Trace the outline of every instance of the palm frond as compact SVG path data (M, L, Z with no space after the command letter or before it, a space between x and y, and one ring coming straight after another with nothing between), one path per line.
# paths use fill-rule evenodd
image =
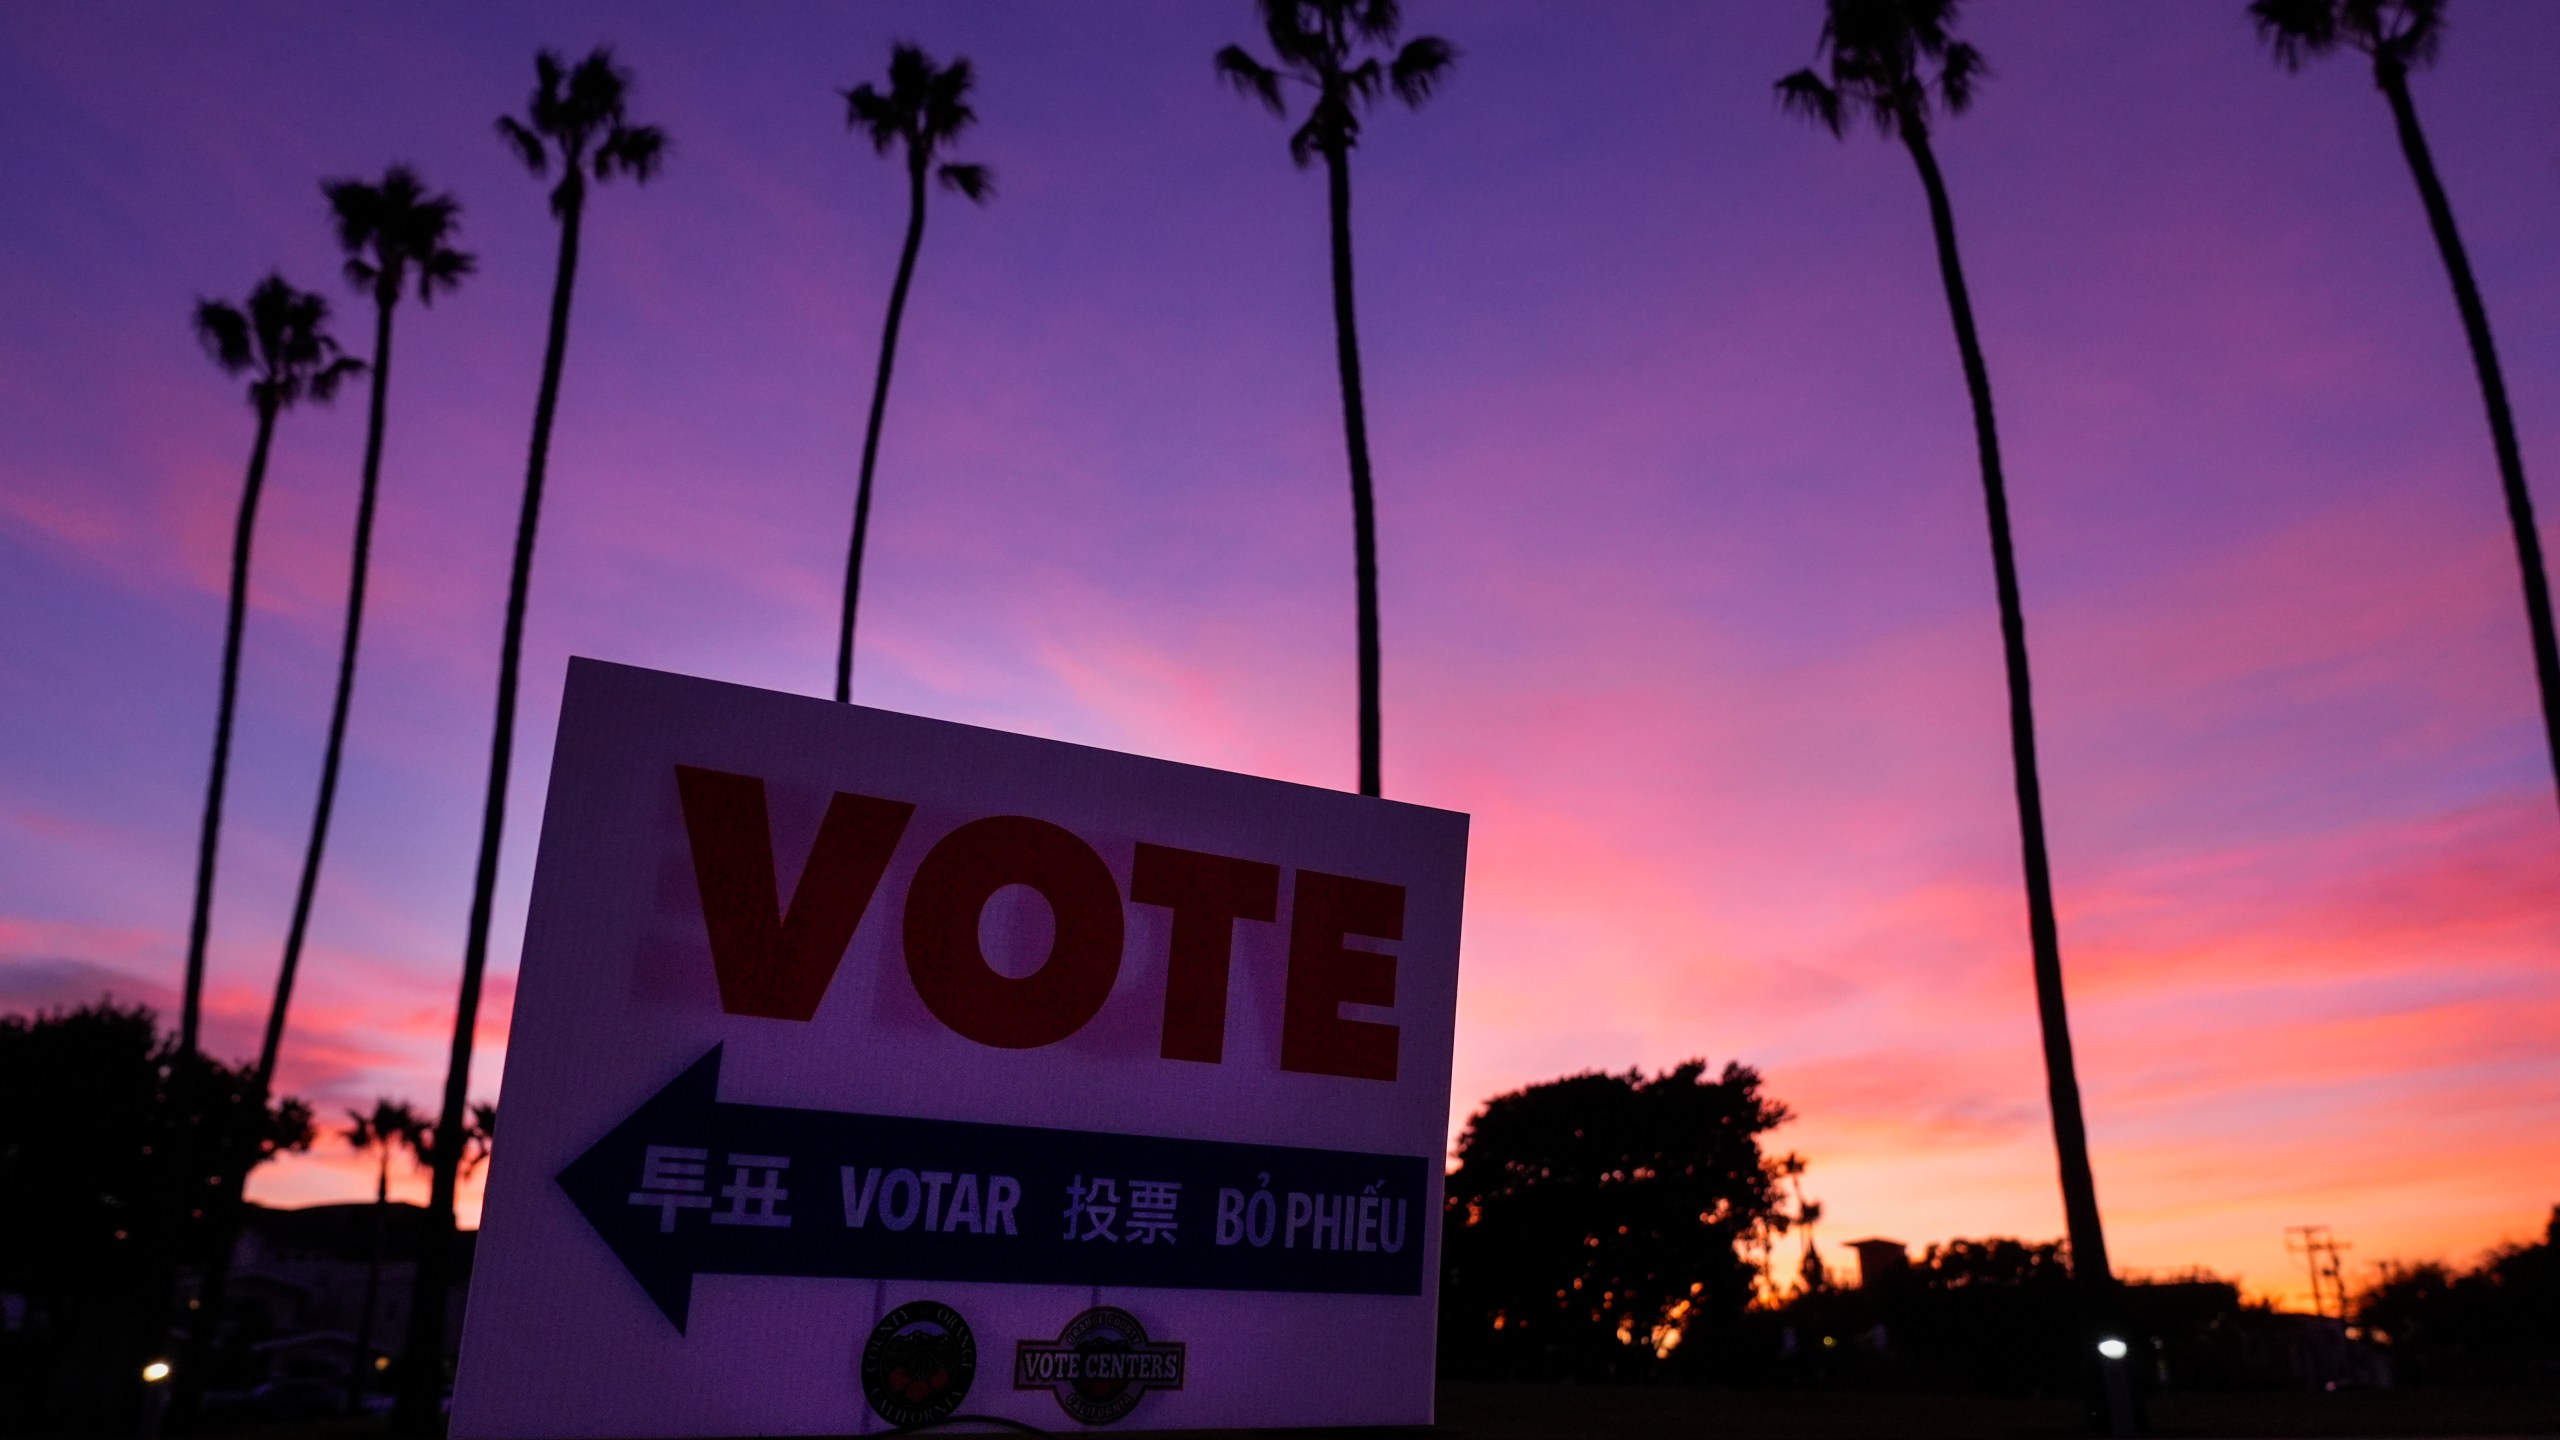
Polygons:
M1316 156L1322 152L1325 136L1320 130L1318 117L1312 116L1293 132L1289 141L1289 152L1294 163L1300 168L1306 168Z
M1382 45L1392 45L1401 26L1401 9L1399 0L1351 0L1347 15L1350 29L1362 37Z
M228 374L254 369L258 374L248 388L253 405L289 408L307 392L325 401L349 366L361 370L361 364L340 356L338 344L327 334L328 302L323 296L299 290L272 271L252 289L244 308L220 301L200 300L194 313L194 328L202 345Z
M2397 24L2388 22L2377 12L2373 21L2380 40L2378 48L2403 67L2420 68L2432 62L2438 53L2444 25L2442 0L2371 0L2375 11L2388 10L2397 16Z
M1214 56L1218 76L1242 93L1259 99L1276 114L1286 116L1280 85L1290 79L1310 86L1317 96L1306 121L1292 132L1289 143L1292 160L1303 169L1316 155L1344 153L1358 144L1361 112L1390 90L1410 108L1424 104L1450 72L1459 53L1444 37L1422 36L1390 54L1358 54L1365 47L1391 48L1403 20L1399 0L1260 0L1260 11L1278 66L1267 65L1239 46L1227 45Z
M2329 54L2341 41L2337 0L2252 0L2248 12L2261 38L2288 71L2298 71L2308 59Z
M941 166L938 172L938 178L944 186L964 196L973 202L983 204L995 194L992 172L986 165L975 163L954 163Z
M321 189L330 209L332 228L342 249L355 252L369 242L376 226L379 207L379 195L371 184L353 178L323 180Z
M932 74L925 88L921 110L922 122L919 128L926 149L930 152L957 138L975 123L976 115L966 98L975 83L972 63L963 55Z
M1840 93L1808 67L1785 76L1775 86L1782 111L1806 117L1822 125L1837 138L1844 135L1843 108Z
M253 362L248 319L238 308L226 301L199 298L192 315L192 329L199 342L221 370L228 374L237 374L249 368Z
M531 173L540 177L547 172L549 162L548 149L538 135L512 115L501 115L495 123L495 130Z
M548 194L553 216L565 217L582 202L589 172L599 181L626 173L642 183L654 177L671 145L663 129L628 123L627 102L634 80L631 70L616 63L611 47L599 45L571 66L558 52L544 48L535 57L537 78L523 119L505 115L496 122L498 131L536 177L546 176L556 152L562 176Z
M535 59L537 82L535 94L537 104L544 97L549 97L556 105L568 69L560 53L547 47L538 50Z
M476 271L476 257L470 253L450 248L439 248L420 258L418 266L417 293L422 303L431 304L437 293L455 290L463 278Z
M1964 42L1953 42L1946 46L1942 55L1937 88L1946 112L1950 115L1962 114L1970 105L1976 84L1991 73L1976 47Z
M332 401L337 391L343 383L363 373L368 367L365 361L352 356L336 355L324 366L310 375L305 385L308 395L317 402L326 404Z
M889 99L867 83L842 92L847 101L847 129L865 131L877 154L886 155L905 133L901 118Z
M1343 71L1338 82L1340 92L1363 106L1370 104L1385 85L1385 69L1373 56Z
M893 43L885 91L867 82L841 92L847 101L847 128L867 134L877 154L884 155L904 141L911 174L919 185L936 154L973 126L977 116L967 99L975 83L974 67L966 56L955 56L948 65L937 64L928 53L909 41ZM946 167L944 183L958 185Z
M899 41L893 43L889 72L891 93L904 99L912 106L931 84L934 66L922 48L912 42Z
M1390 83L1396 95L1409 107L1418 107L1426 101L1452 68L1460 52L1446 40L1437 36L1422 36L1408 43L1397 53L1390 67Z
M1285 116L1286 106L1280 89L1281 77L1277 71L1263 64L1239 45L1229 44L1216 53L1213 62L1218 77L1241 95L1260 100L1273 114Z
M1318 67L1328 50L1319 17L1314 13L1316 0L1259 0L1266 37L1274 53L1283 64L1311 70Z
M628 174L637 183L646 183L657 175L671 144L662 128L654 125L638 126L616 125L597 152L594 170L600 180L618 174Z
M631 72L615 63L610 46L598 46L578 62L569 74L562 100L573 129L589 137L621 120L633 76Z
M568 67L558 52L546 48L537 52L535 63L537 74L536 84L528 99L527 114L531 129L539 134L557 139L565 134L568 120L564 87Z
M1805 69L1778 81L1782 107L1818 120L1838 136L1856 119L1872 120L1880 134L1923 134L1933 107L1954 115L1969 106L1988 70L1979 51L1954 37L1958 0L1828 0L1818 46L1828 73Z

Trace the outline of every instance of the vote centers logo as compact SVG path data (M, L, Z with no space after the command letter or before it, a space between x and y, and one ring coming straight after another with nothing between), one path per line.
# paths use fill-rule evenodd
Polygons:
M1088 1425L1109 1424L1127 1415L1150 1389L1183 1389L1186 1347L1182 1342L1151 1341L1139 1321L1126 1310L1107 1306L1087 1310L1070 1321L1056 1341L1020 1341L1016 1347L1015 1389L1052 1389L1063 1409L1074 1419Z
M954 1413L965 1398L975 1375L977 1356L974 1336L959 1312L939 1302L916 1301L891 1310L872 1330L861 1355L860 1374L865 1398L876 1413L894 1426L909 1427L940 1421Z

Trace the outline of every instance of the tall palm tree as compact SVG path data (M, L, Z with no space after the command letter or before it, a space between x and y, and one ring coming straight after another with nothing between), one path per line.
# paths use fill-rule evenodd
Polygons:
M505 618L489 777L448 1073L433 1137L431 1197L421 1247L397 1417L402 1430L421 1434L440 1423L441 1357L455 1200L469 1128L467 1086L485 967L507 798L524 620L550 441L564 359L584 210L590 186L624 176L643 184L657 174L669 142L661 128L631 123L626 106L632 75L600 46L572 67L551 50L536 56L537 81L525 117L500 116L495 129L535 177L560 176L548 195L561 237Z
M255 1072L260 1094L271 1085L316 893L334 807L357 667L378 493L392 362L393 316L400 299L412 289L422 305L454 289L475 269L475 257L453 246L460 206L450 194L430 193L410 166L393 164L378 183L341 178L322 183L336 237L347 256L343 272L351 285L375 304L375 333L367 426L339 664L318 794L275 988Z
M1440 36L1421 36L1393 50L1402 23L1399 0L1257 0L1265 32L1278 64L1266 64L1239 45L1227 45L1214 56L1217 73L1241 93L1264 103L1275 115L1288 116L1284 84L1304 85L1311 93L1307 117L1289 138L1290 155L1301 169L1321 155L1328 178L1333 309L1353 504L1358 643L1360 793L1380 795L1380 651L1372 481L1354 302L1348 159L1360 136L1361 113L1390 90L1411 109L1420 107L1449 72L1459 52ZM1393 54L1383 62L1371 49Z
M229 376L253 372L247 394L258 423L236 520L214 750L201 829L182 1004L181 1048L188 1053L198 1052L201 1002L215 868L233 728L253 536L275 424L279 414L305 398L327 404L345 378L362 369L363 362L341 355L336 341L327 332L328 304L320 295L299 291L273 272L251 291L244 309L226 301L199 299L193 314L194 332L216 364Z
M374 1324L378 1305L388 1203L387 1186L389 1168L395 1151L407 1150L414 1162L423 1162L429 1152L427 1122L408 1103L379 1098L370 1113L349 1111L350 1125L342 1134L352 1148L373 1154L379 1163L364 1303L357 1339L356 1366L352 1373L347 1402L349 1413L358 1412L367 1384Z
M1929 140L1933 114L1962 114L1987 70L1976 48L1953 37L1958 0L1828 0L1820 44L1829 74L1806 68L1778 81L1781 104L1826 126L1836 137L1861 120L1900 140L1914 161L1927 197L1939 264L1971 403L1993 555L2009 698L2010 734L2033 963L2049 1096L2072 1259L2086 1322L2093 1330L2112 1319L2114 1288L2089 1156L2066 1008L2036 752L2028 652L1990 383L1964 277L1947 190ZM2134 1422L2122 1365L2105 1366L2109 1428L2124 1434Z
M2254 0L2248 10L2261 35L2286 69L2298 71L2307 60L2345 48L2366 55L2394 117L2399 143L2408 162L2453 289L2482 392L2518 560L2556 793L2560 793L2560 645L2539 535L2506 390L2483 301L2409 93L2409 71L2433 62L2443 34L2444 0Z
M903 42L893 45L886 92L865 83L845 91L848 128L865 134L881 156L902 145L909 181L909 215L901 256L888 306L865 437L849 553L836 668L836 701L850 702L854 631L876 458L902 318L925 226L928 171L946 187L981 205L994 193L991 170L978 163L934 163L937 156L976 121L967 97L975 81L971 63L963 56L940 68L918 46Z

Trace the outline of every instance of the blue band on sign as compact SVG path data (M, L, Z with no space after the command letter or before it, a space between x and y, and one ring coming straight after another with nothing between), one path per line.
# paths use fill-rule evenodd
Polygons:
M717 1101L717 1045L557 1176L560 1186L679 1331L685 1327L693 1275L707 1273L1419 1296L1422 1283L1422 1229L1438 1218L1428 1163L1420 1157L844 1113Z

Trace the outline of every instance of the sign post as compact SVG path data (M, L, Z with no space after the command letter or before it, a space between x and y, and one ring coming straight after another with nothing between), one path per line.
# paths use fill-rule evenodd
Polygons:
M456 1438L870 1433L976 1413L1057 1429L1418 1424L1431 1420L1441 1196L1466 830L1464 815L827 702L577 659L571 661L505 1067L506 1138L486 1196L452 1419Z

